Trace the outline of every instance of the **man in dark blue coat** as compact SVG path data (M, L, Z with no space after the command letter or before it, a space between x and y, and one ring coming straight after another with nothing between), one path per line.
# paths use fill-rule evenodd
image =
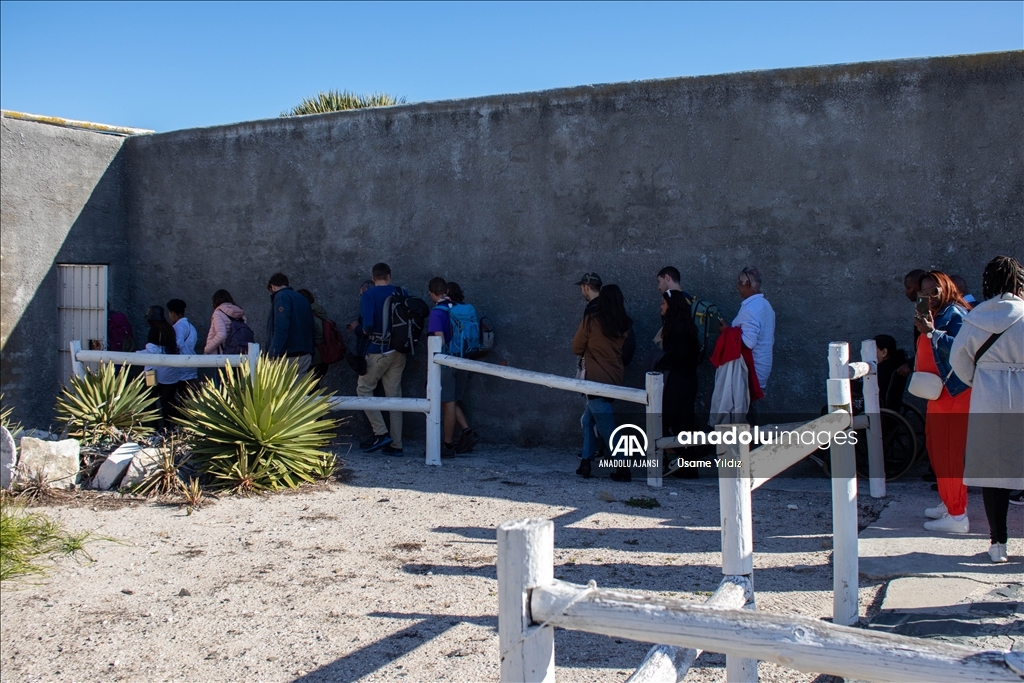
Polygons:
M314 339L314 326L312 310L308 301L289 286L289 280L284 273L276 273L270 278L268 289L271 293L271 306L267 330L267 354L272 357L286 356L298 365L300 377L310 370Z

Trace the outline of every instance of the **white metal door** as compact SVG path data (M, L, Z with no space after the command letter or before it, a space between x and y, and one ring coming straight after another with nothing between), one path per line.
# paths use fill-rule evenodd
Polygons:
M84 349L90 349L92 345L106 350L107 344L107 265L58 264L60 287L58 310L60 334L59 363L61 384L66 386L72 373L70 359L69 341L80 340ZM96 364L87 364L94 368Z

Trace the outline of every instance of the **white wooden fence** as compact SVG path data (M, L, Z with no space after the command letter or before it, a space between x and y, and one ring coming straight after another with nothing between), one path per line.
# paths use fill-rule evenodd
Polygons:
M708 603L697 605L680 600L561 582L553 578L553 522L541 518L504 523L498 527L497 563L499 614L500 681L509 682L554 681L554 626L643 642L665 643L677 649L675 661L661 649L660 669L653 665L633 675L630 681L683 680L687 667L701 650L727 654L727 662L769 661L807 673L825 673L859 680L885 682L927 681L937 683L967 681L1021 681L1024 670L1024 653L981 651L959 645L851 628L806 617L758 613L734 607L746 598L746 582L727 579ZM750 671L756 679L756 666L743 670L727 664L727 681L742 681Z
M238 368L244 361L248 361L250 372L254 377L260 351L260 345L252 343L248 344L248 354L217 354L205 355L155 354L135 352L121 352L102 350L83 350L80 340L70 341L72 370L75 375L80 377L85 375L84 362L111 362L118 365L136 365L156 367L203 368L223 368L226 364Z

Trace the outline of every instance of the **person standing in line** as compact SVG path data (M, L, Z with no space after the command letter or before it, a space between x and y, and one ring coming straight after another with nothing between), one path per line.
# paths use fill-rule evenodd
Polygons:
M167 316L175 331L178 350L181 355L194 355L198 336L196 329L185 316L186 304L182 299L171 299L167 304ZM177 406L185 395L199 386L199 380L197 368L192 367L186 368L176 368L178 376L175 407L177 413Z
M731 326L740 328L742 332L742 344L751 351L756 376L763 391L766 389L773 364L773 349L775 338L775 325L776 317L773 308L762 293L762 278L757 267L746 267L740 273L737 280L737 289L742 299L740 309ZM752 399L747 416L750 425L757 424L757 412L755 403ZM720 331L725 329L724 321L720 320Z
M967 284L963 277L956 275L950 275L951 280L957 288L963 298L969 309L973 309L978 303L975 297L969 293Z
M236 348L225 349L229 344L235 324L239 323L248 324L244 310L235 304L231 295L227 290L219 289L213 294L212 303L214 310L211 316L210 326L207 339L204 348L204 354L215 355L229 352L236 353L245 353L246 349Z
M271 306L267 327L267 352L270 357L286 356L297 366L299 378L304 375L311 369L314 334L313 315L309 302L289 286L289 278L284 274L279 272L270 277L268 289L271 293Z
M453 443L455 453L460 454L471 452L480 439L476 431L470 427L462 406L470 375L468 371L452 369L455 386L454 385L455 407L454 411L455 421L462 430L458 443L454 442L454 425L451 432L445 432L448 436L446 440ZM456 282L448 281L447 286L447 296L450 300L452 305L465 304L465 295L460 285Z
M582 296L587 302L582 320L572 340L572 352L580 358L580 377L585 380L617 385L622 385L624 375L623 348L633 322L626 313L621 289L613 284L602 288L601 277L595 273L586 273L578 283ZM576 473L584 478L591 478L592 462L599 450L599 439L608 440L617 426L613 411L613 399L589 395L581 421L583 432L583 449L581 461ZM619 468L613 476L616 480L627 481L632 477L628 468Z
M699 346L696 326L693 321L690 305L680 290L666 290L661 296L662 341L664 353L654 366L654 371L665 374L662 411L665 436L677 434L681 431L692 431L696 429L695 403L698 389ZM681 473L684 478L697 478L698 470L688 468Z
M313 316L314 330L314 339L311 363L311 371L317 382L316 387L320 388L322 380L328 370L328 364L323 361L319 348L325 343L326 339L324 333L324 321L328 319L327 313L323 306L316 302L313 294L307 289L301 289L297 291L309 302Z
M672 266L666 266L659 271L657 275L657 284L659 292L663 294L669 291L673 291L680 292L685 300L692 303L693 297L682 289L681 284L681 275L679 270Z
M920 280L927 272L921 269L913 269L905 275L903 282L905 296L912 303L916 303L920 286ZM900 365L896 371L900 376L909 378L915 363L915 357L911 355L904 364ZM912 329L915 351L917 346L917 340L920 334L916 325Z
M988 263L983 274L983 300L964 318L963 325L953 341L949 358L953 371L971 390L963 483L967 486L980 486L990 529L989 558L996 563L1007 563L1007 517L1012 489L1024 489L1024 268L1013 257L999 256Z
M159 354L178 354L175 330L164 316L164 309L159 306L151 306L148 310L146 318L149 326L146 344L138 353ZM176 414L175 403L179 376L176 368L157 366L144 366L144 373L154 372L155 376L155 386L151 385L159 399L161 414L160 425L162 429L169 429L173 426L170 421Z
M468 424L457 401L461 399L460 388L464 391L466 372L442 365L440 374L441 380L441 390L443 437L441 457L446 458L454 457L456 451L454 441L454 433L456 422L460 423L464 431L469 429ZM427 330L428 334L442 338L444 353L449 352L447 347L453 336L449 312L453 303L448 295L448 283L442 278L436 277L431 279L428 285L429 296L434 304L429 316Z
M406 355L388 348L384 337L385 325L384 303L393 294L409 295L404 289L391 285L392 269L385 263L378 263L373 266L371 273L374 286L365 291L360 297L360 318L363 334L366 338L366 372L358 377L356 392L358 396L371 397L376 386L381 381L386 397L402 397L401 379L406 365ZM381 411L368 409L365 413L373 430L373 436L360 444L365 452L381 451L384 455L403 456L402 439L403 416L400 411L390 411L390 431L384 421Z
M955 373L950 363L950 351L968 312L959 291L946 274L939 271L930 271L920 278L919 297L927 301L927 312L916 312L915 325L920 333L917 340L916 373L936 374L943 384L939 397L927 403L925 430L926 446L931 464L936 476L940 505L925 509L925 516L931 519L923 525L927 530L967 534L970 528L967 512L968 493L963 479L971 390Z

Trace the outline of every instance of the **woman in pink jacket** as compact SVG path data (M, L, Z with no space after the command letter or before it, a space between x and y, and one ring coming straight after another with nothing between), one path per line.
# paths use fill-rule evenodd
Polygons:
M247 322L243 309L234 304L232 296L227 290L221 289L215 292L212 298L212 302L214 309L211 319L210 327L204 351L205 354L220 354L231 333L233 319Z

